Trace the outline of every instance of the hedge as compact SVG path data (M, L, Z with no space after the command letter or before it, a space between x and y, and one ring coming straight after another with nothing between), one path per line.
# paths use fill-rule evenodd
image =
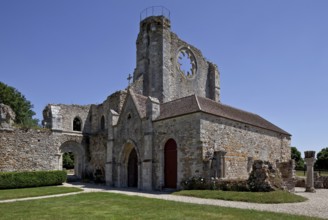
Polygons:
M34 187L45 186L56 185L60 185L64 182L66 181L67 175L66 171L62 171L56 170L58 171L43 171L21 172L0 172L0 189L6 189L21 188Z

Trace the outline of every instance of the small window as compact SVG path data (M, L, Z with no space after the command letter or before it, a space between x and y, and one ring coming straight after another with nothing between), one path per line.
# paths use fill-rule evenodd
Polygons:
M105 118L103 115L101 118L101 130L104 130L105 128Z
M76 117L75 117L73 121L73 131L81 131L82 129L82 122L80 118Z
M130 113L129 113L127 118L129 121L132 117Z

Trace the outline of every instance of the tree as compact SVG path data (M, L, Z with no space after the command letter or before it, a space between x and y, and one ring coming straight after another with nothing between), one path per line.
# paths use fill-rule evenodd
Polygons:
M325 169L323 170L328 170L328 147L324 148L317 154L317 159L315 165L316 168L320 170Z
M71 152L65 152L63 155L63 168L68 169L73 169L74 167L74 154Z
M301 152L299 151L298 150L296 147L291 147L291 159L294 159L295 161L295 169L304 169L304 161L302 157L301 156Z
M35 113L36 112L32 111L33 105L29 102L31 101L26 100L25 96L21 94L18 90L1 82L0 83L0 103L10 106L15 113L16 115L15 123L21 125L29 127L36 126L38 125L38 119L32 119L35 114Z

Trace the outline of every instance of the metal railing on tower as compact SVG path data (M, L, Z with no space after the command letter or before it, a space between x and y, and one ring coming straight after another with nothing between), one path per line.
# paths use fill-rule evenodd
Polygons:
M153 6L145 9L140 12L140 21L141 21L148 17L153 16L163 16L170 20L170 12L166 7L162 6Z

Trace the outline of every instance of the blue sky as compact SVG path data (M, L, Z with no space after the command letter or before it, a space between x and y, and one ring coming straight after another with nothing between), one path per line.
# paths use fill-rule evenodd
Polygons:
M135 43L138 32L141 11L150 6L163 5L171 11L171 29L181 38L200 49L205 57L218 65L221 75L221 102L258 114L292 134L292 145L298 147L301 151L313 149L317 151L328 146L328 85L328 0L276 0L272 1L254 0L229 0L224 1L206 0L167 0L163 1L149 0L128 1L124 0L117 1L105 0L90 1L78 0L58 0L54 1L36 0L0 0L0 81L16 88L32 102L37 118L42 119L42 110L48 103L79 104L100 104L113 92L123 89L128 85L127 76L134 71L136 50Z

